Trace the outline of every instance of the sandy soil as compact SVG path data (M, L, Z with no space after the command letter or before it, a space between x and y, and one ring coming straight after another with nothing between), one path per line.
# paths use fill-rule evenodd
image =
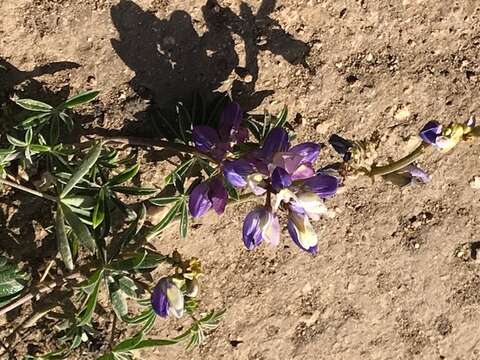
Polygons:
M141 132L147 103L150 99L163 106L197 88L207 94L216 89L233 89L234 96L248 109L265 108L274 111L287 104L300 139L324 142L334 131L359 140L377 130L382 135L382 158L399 157L415 146L415 135L426 120L461 120L478 111L480 75L480 5L478 1L390 0L306 0L220 1L220 6L206 0L1 0L0 5L0 62L10 68L7 87L16 86L17 92L52 101L83 89L98 88L103 93L82 119L85 127L93 131L100 128L126 133ZM480 151L477 145L462 144L446 157L432 152L420 162L434 177L426 186L400 190L387 184L359 181L327 203L338 215L333 219L324 219L315 224L321 239L317 256L309 256L297 249L285 235L283 244L275 249L265 247L246 253L241 242L241 222L252 203L228 209L223 218L209 217L200 220L183 242L173 230L158 240L158 248L169 252L174 248L202 258L206 270L202 290L203 307L228 308L223 325L208 338L205 346L189 352L179 346L140 353L141 359L384 359L480 359L480 261L476 250L480 241L480 192L469 187L469 181L480 172ZM146 183L161 185L164 168L145 155L142 177ZM175 336L183 323L158 321L152 335ZM327 163L334 155L326 148L321 163Z

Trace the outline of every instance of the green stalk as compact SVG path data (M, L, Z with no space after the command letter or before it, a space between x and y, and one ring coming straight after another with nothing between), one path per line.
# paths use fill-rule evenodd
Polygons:
M56 198L52 196L21 185L11 181L4 179L0 179L0 184L4 184L9 186L36 196L42 198L49 200L56 203L57 199Z
M396 172L404 168L419 158L425 151L429 144L422 142L415 150L408 155L394 162L384 166L377 167L373 166L369 174L371 176L378 176L385 175Z

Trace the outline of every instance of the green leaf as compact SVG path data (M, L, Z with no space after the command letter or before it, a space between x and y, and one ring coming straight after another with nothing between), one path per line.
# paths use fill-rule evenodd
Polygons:
M163 229L164 229L173 221L177 214L183 201L184 200L181 200L174 204L172 207L162 219L159 223L154 226L147 232L146 237L147 240L152 238L159 234Z
M87 301L84 308L83 308L79 314L79 320L80 320L78 325L81 326L85 325L90 322L97 302L97 299L99 288L101 282L100 280L101 278L99 275L94 288L94 289L88 297ZM103 273L103 270L100 270L100 275Z
M137 292L138 288L135 282L130 278L126 276L121 276L121 277L117 279L118 284L121 290L129 297L133 298L137 298Z
M99 92L100 91L92 90L91 91L87 91L74 96L68 99L62 104L59 107L59 109L69 108L69 109L85 103L89 102L93 100L98 96Z
M97 269L91 274L89 278L76 286L76 288L81 289L87 294L91 294L95 286L99 281L104 270L102 269Z
M109 269L126 271L135 269L140 265L147 255L147 251L144 250L140 252L129 257L113 261L109 266Z
M110 300L114 311L118 318L121 320L128 314L128 307L125 294L122 290L117 282L111 282L108 287L109 289Z
M288 114L288 109L286 105L285 105L280 113L277 115L276 120L273 127L284 127L285 124L287 120Z
M95 229L104 221L105 217L105 210L107 205L106 202L105 189L102 187L99 192L96 205L95 206L92 219L93 228Z
M172 184L175 177L179 177L183 179L184 177L187 173L190 168L195 164L196 160L196 158L190 158L181 164L165 178L165 182L168 184Z
M181 213L180 220L180 234L181 238L186 238L188 229L188 209L187 202L185 199L182 203L180 213Z
M72 254L66 231L64 214L60 202L57 206L55 225L58 249L66 268L70 271L74 269Z
M36 144L30 144L30 146L29 147L32 152L37 153L41 153L50 152L51 150L51 148L49 146Z
M28 144L7 134L7 138L8 142L9 142L13 145L19 147L24 147L28 145Z
M154 198L147 200L152 204L158 206L163 206L167 205L171 203L179 200L179 197L177 196L173 196L169 197L164 197Z
M117 242L115 237L112 241L110 252L110 259L116 258L119 253L123 250L123 248L129 244L139 232L143 226L146 216L146 208L143 203L136 218L129 226L126 231L119 236Z
M36 112L50 112L55 109L51 106L43 102L31 99L19 99L15 101L17 105L27 110L28 110Z
M96 243L90 232L87 227L73 211L66 205L60 202L65 218L67 222L71 227L73 231L82 245L83 245L93 253L95 252L96 248Z
M124 321L130 324L138 324L143 323L149 319L152 315L156 316L151 305L149 299L149 307L138 315L132 317L126 316L124 319Z
M19 124L19 126L25 129L33 127L36 127L45 123L49 121L51 116L51 113L41 113L29 117L27 118Z
M102 147L101 143L98 143L91 149L82 163L77 170L72 176L68 182L65 186L61 194L60 193L60 198L64 198L75 186L79 181L81 181L95 163L100 155Z
M119 192L127 195L131 195L142 196L151 195L158 192L160 190L153 188L132 187L120 186L112 186L110 189L115 192Z
M118 185L127 181L134 177L138 172L141 165L137 164L113 177L108 183L111 186Z
M122 352L127 351L132 349L142 341L144 337L144 333L140 332L134 336L125 340L124 340L118 344L114 347L113 347L112 351L117 352Z

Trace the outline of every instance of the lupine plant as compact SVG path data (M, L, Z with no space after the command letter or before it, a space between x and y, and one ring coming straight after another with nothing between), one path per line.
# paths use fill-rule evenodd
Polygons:
M167 227L178 222L180 238L188 237L189 217L199 218L212 210L220 216L229 205L253 200L257 205L246 214L241 237L246 249L253 250L264 242L276 246L280 241L281 228L285 226L292 240L303 251L313 254L317 253L318 239L312 222L333 215L325 203L351 178L366 176L375 179L380 178L400 186L425 183L431 177L414 163L428 148L448 152L460 143L480 136L480 129L472 118L464 123L454 123L444 126L431 120L419 132L419 145L413 152L398 160L382 165L378 150L379 141L375 138L357 141L346 139L336 134L330 136L329 143L340 156L339 162L321 167L317 165L323 146L313 142L295 143L295 135L289 131L286 108L276 116L245 114L239 104L224 96L210 103L196 96L190 108L179 102L173 115L154 112L149 122L157 133L158 138L118 137L107 138L93 137L79 143L62 142L75 128L71 109L94 100L99 92L91 91L73 97L55 107L42 102L26 99L17 100L16 104L29 112L6 137L9 144L0 150L0 183L43 199L53 219L48 230L55 241L59 259L49 261L41 277L34 271L30 273L6 256L0 258L0 315L57 290L66 293L62 301L52 303L39 313L32 314L30 324L46 318L57 332L55 339L58 349L29 358L48 359L65 358L88 347L89 341L101 335L97 325L106 312L112 315L111 339L100 359L132 359L134 350L185 342L189 347L202 343L207 331L217 327L224 310L201 311L198 300L202 271L201 262L196 258L185 259L176 249L170 254L161 254L155 248L151 240L164 235ZM172 151L178 160L172 172L166 176L163 188L132 186L132 179L138 179L141 166L117 147L118 143L124 146L160 147ZM190 326L184 333L172 339L148 338L148 333L157 322L166 317L191 320ZM20 324L2 344L9 353L15 349L15 333L24 330ZM153 207L159 207L164 216L149 223L148 214ZM127 338L117 339L116 329L131 326Z

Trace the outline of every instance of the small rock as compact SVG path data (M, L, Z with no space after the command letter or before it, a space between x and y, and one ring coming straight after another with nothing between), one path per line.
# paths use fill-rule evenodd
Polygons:
M366 57L366 61L370 63L372 63L374 61L374 57L373 54L369 53Z
M472 189L479 190L480 188L480 176L475 176L469 183Z

